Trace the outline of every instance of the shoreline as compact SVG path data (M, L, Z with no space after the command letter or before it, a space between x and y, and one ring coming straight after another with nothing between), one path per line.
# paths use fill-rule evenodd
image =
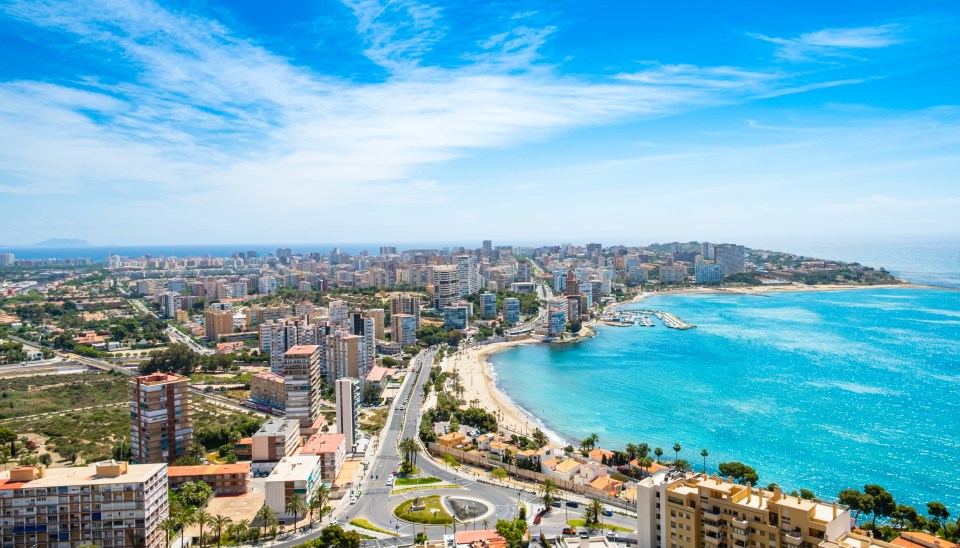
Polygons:
M525 409L499 386L494 367L488 358L494 354L517 346L546 342L539 338L530 338L517 341L495 343L467 349L445 359L445 370L456 370L460 374L464 392L463 399L468 403L478 399L479 406L497 415L499 429L527 435L535 428L540 428L550 440L562 446L577 442L546 426L545 418ZM905 282L901 284L859 285L845 285L841 284L806 286L785 285L781 286L754 286L731 288L688 288L651 292L642 292L631 299L610 305L610 310L640 302L650 297L665 295L700 294L721 294L762 295L773 293L831 291L875 289L935 289L960 291L960 288L935 286ZM564 341L549 344L565 344L576 343L598 335L596 328L600 320L590 320L576 336Z

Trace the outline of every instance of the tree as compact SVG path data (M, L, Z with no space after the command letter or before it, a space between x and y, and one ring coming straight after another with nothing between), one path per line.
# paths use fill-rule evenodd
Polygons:
M221 537L223 532L232 522L231 518L221 514L216 514L211 521L211 526L216 533L217 547L220 548L221 542Z
M644 442L637 445L637 458L643 459L649 456L650 452L650 446Z
M690 464L687 460L683 459L676 459L673 464L674 469L678 471L687 470L692 468Z
M169 548L170 542L170 535L178 529L179 525L177 522L177 520L172 517L168 517L161 522L159 526L165 535L165 546Z
M654 449L654 453L656 456L656 460L658 464L660 463L660 459L664 453L663 449L659 447L658 447Z
M549 508L554 500L553 496L557 489L556 486L550 478L544 480L544 481L538 489L545 508Z
M202 548L204 541L203 536L203 532L204 526L210 523L212 519L212 515L205 510L200 509L194 513L194 523L199 526L199 532L200 544L201 548Z
M428 543L428 538L424 531L420 531L415 534L414 540L414 544L418 545Z
M180 495L182 500L191 507L198 507L202 505L212 496L213 492L212 488L206 483L201 480L190 482L185 482L180 488Z
M0 444L9 444L10 448L10 457L15 459L16 455L16 447L15 445L18 438L17 437L16 433L8 428L0 428Z
M537 449L544 447L549 441L547 437L543 431L536 427L531 436L531 437L535 444Z
M497 521L495 528L498 534L505 539L507 548L525 548L526 544L526 540L527 526L525 521L517 519L508 521L502 519Z
M812 490L803 488L799 492L799 498L806 500L812 500L816 498L815 494Z
M261 539L265 535L266 529L269 526L274 524L277 520L276 514L274 512L270 507L264 504L256 514L255 519L260 521L261 534L260 532Z
M445 465L451 468L455 468L459 467L459 463L456 458L449 454L444 454L443 461Z
M899 504L896 509L892 512L891 516L897 529L900 531L904 530L908 526L911 528L922 528L917 526L919 523L920 516L916 509L907 505Z
M937 501L927 502L928 513L936 523L938 532L943 523L949 518L950 513L943 503Z
M738 484L745 484L758 485L759 477L755 470L751 467L740 462L733 461L728 463L720 463L718 467L721 475L732 477Z
M315 511L319 513L321 524L323 519L324 508L329 498L329 488L321 481L316 487L310 498L309 509L311 513L311 523L313 523L313 514Z
M874 504L872 509L873 519L873 526L876 530L876 522L878 517L888 518L896 509L896 503L892 495L879 485L873 484L869 484L864 486L864 492L874 498Z
M491 476L495 479L501 482L507 477L507 473L504 469L499 467L496 467L491 470Z
M703 467L702 472L705 473L706 461L706 459L709 455L709 451L705 448L703 448L700 453L700 454L703 458Z
M675 459L676 461L679 457L678 456L679 452L682 448L680 443L676 443L673 445L673 449L675 452Z
M588 451L594 449L597 445L599 438L596 433L592 433L580 442L581 448Z
M596 528L592 526L599 525L604 508L602 502L596 497L592 497L587 506L585 512L585 525L589 528Z
M320 539L320 545L326 547L349 548L360 548L360 537L358 533L354 531L345 531L337 525L331 525L323 529Z
M459 432L460 428L460 422L455 415L451 415L449 423L449 427L451 432Z
M294 524L297 523L302 515L306 514L308 507L307 503L301 494L294 493L287 498L285 505L285 511L293 515L294 517Z

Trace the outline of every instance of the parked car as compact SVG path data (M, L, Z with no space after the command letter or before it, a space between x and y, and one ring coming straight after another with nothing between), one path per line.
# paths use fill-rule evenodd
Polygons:
M577 501L572 500L566 502L566 506L569 507L574 508L578 508L579 506L579 502Z
M606 509L602 512L604 516L608 516L608 517L613 515L613 511L609 509Z
M586 531L582 531L579 533L579 537L582 539L588 539L589 537L589 533Z
M562 505L562 501L557 500L550 503L552 507L560 508Z
M562 534L567 535L575 535L577 530L573 527L564 527L562 531Z
M533 522L534 525L540 525L541 523L542 518L542 514L537 514L534 519Z
M607 539L612 540L614 540L616 537L616 533L613 531L608 531L606 534Z

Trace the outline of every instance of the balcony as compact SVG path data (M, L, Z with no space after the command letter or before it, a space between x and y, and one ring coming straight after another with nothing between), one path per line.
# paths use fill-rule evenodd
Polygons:
M794 546L800 546L803 542L803 537L801 533L797 531L793 531L789 532L783 532L783 540L788 544Z
M705 534L703 539L705 544L712 546L719 546L722 540L719 536L712 536L708 534Z
M749 538L749 529L744 529L733 527L735 528L731 528L730 533L733 539L740 541L746 542Z
M735 518L731 518L731 525L734 527L746 530L749 530L749 522L746 520L742 520Z
M723 526L723 523L704 519L701 523L702 523L702 529L707 532L718 534Z

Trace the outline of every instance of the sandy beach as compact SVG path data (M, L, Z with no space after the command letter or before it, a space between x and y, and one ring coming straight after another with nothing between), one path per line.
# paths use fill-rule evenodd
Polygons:
M461 351L445 359L444 370L449 371L456 370L461 377L464 390L463 399L469 403L474 400L479 400L479 406L491 412L497 413L499 426L503 429L518 433L530 433L536 426L532 418L521 410L510 398L495 386L491 372L491 366L487 360L487 356L505 349L525 344L541 344L541 339L532 338L516 341L490 344Z

